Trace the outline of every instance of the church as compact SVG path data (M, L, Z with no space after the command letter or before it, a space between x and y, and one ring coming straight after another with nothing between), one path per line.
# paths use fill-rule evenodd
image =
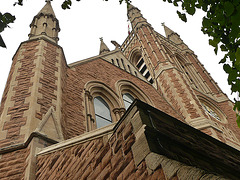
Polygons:
M130 4L127 8L127 15L133 29L122 44L111 40L115 47L111 52L101 37L99 55L69 64L66 63L63 49L58 44L59 22L49 0L33 19L30 25L29 39L21 43L13 57L12 64L1 102L0 111L0 179L27 179L32 180L61 179L65 180L86 179L130 179L174 180L187 179L240 179L240 131L236 122L236 115L233 109L233 103L222 91L198 59L196 54L186 45L177 33L163 24L165 35L157 33L138 8Z

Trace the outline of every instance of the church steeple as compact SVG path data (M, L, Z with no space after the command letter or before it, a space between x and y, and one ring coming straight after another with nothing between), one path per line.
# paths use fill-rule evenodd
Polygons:
M43 36L53 42L57 43L59 39L58 36L58 32L60 32L59 22L55 15L55 14L51 5L50 1L48 0L45 5L40 11L33 19L32 23L30 25L31 31L29 35L29 39L33 39L38 38Z
M177 44L179 44L183 43L183 41L177 33L172 30L163 23L162 24L162 25L164 28L165 33L166 37L167 38Z
M133 31L136 28L138 28L142 26L143 25L147 25L151 26L147 21L142 15L140 10L136 7L131 4L127 5L127 15L129 20L130 20L132 27Z
M103 42L103 38L100 38L101 43L100 46L100 50L99 54L101 54L106 53L110 51L106 44Z

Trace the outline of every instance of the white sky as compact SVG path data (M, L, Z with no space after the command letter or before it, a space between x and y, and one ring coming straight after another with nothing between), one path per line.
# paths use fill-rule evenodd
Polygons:
M58 44L63 47L66 58L68 64L80 60L100 54L99 53L100 42L99 38L103 37L104 41L111 50L115 48L109 41L114 40L122 44L128 34L127 21L126 4L119 5L118 0L110 0L106 2L102 0L82 0L79 2L72 0L73 4L71 10L65 10L61 9L61 4L63 0L54 0L52 4L55 14L59 21L61 30L59 34L60 40ZM132 0L132 4L140 9L143 15L157 32L165 36L161 23L164 22L170 28L179 34L188 47L193 50L198 57L200 61L225 93L233 100L233 96L230 96L230 86L227 85L227 76L223 70L221 65L218 64L223 55L216 56L213 51L213 48L208 45L208 37L201 32L201 19L204 14L198 11L194 17L188 17L188 23L181 22L176 13L177 8L170 4L161 0ZM10 24L11 28L8 28L1 34L7 46L7 49L0 48L0 98L3 92L9 71L13 56L21 42L26 41L30 30L29 26L33 18L41 9L45 4L45 0L24 0L24 6L12 6L17 0L6 0L1 2L0 11L1 13L9 12L16 16L16 23Z

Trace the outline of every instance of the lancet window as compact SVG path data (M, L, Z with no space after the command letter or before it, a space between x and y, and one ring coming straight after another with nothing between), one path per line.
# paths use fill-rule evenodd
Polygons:
M112 123L112 120L109 106L108 105L104 100L104 99L99 96L94 98L94 108L95 112L96 124L97 128L99 128L103 127Z

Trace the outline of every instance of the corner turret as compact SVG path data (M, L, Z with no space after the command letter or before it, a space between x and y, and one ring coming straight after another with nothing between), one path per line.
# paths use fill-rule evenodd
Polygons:
M46 4L40 11L33 19L32 23L30 25L31 30L29 35L29 39L36 39L42 37L44 37L51 41L55 43L57 43L59 39L58 36L58 32L60 32L59 22L55 15L55 14L51 5L50 1L47 1Z

